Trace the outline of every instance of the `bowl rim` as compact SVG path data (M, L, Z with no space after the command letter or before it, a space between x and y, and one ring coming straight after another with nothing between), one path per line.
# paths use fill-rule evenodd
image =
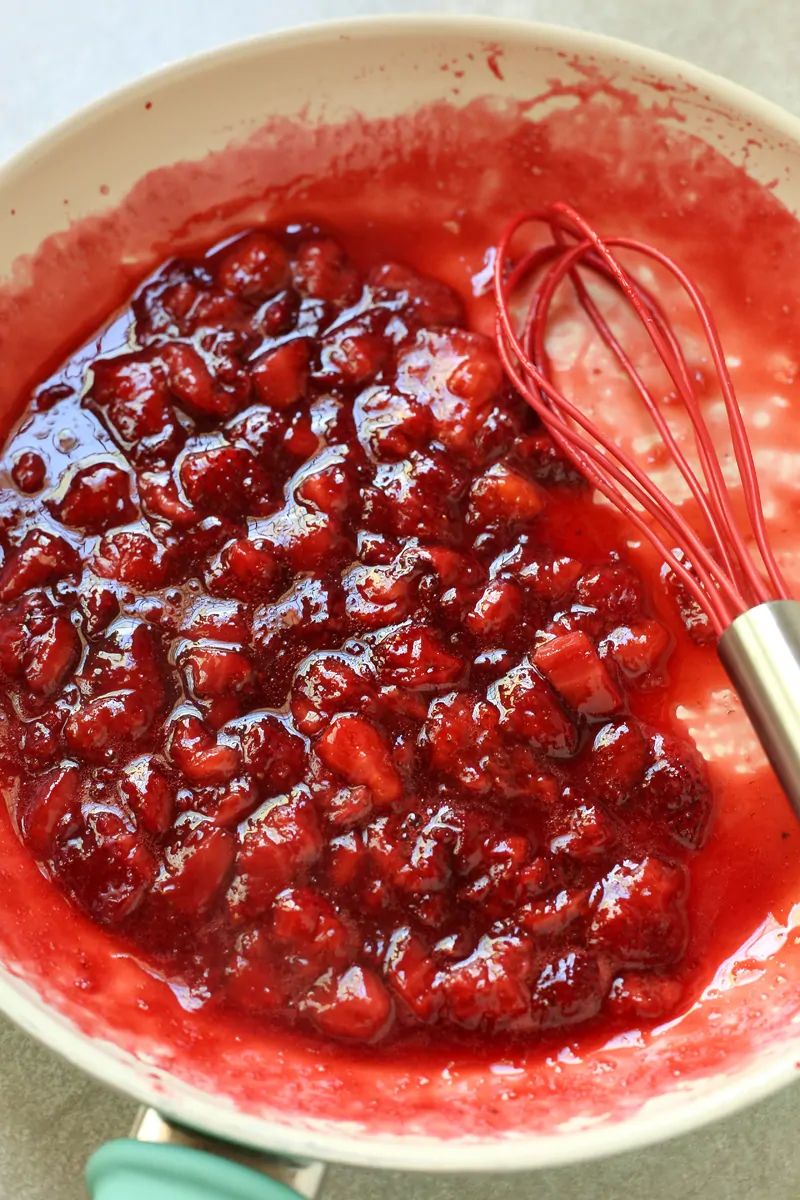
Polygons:
M228 1141L307 1161L315 1160L363 1167L432 1172L517 1171L568 1165L649 1146L697 1129L732 1114L786 1086L797 1074L797 1051L790 1046L774 1059L741 1073L713 1093L688 1097L670 1113L654 1112L612 1125L554 1134L447 1141L410 1135L353 1134L351 1126L297 1129L217 1103L212 1095L191 1087L191 1096L166 1096L158 1072L109 1044L82 1032L32 988L0 965L0 1011L22 1030L96 1080L189 1127ZM407 33L416 27L428 37L466 32L489 43L517 40L586 57L596 54L634 64L657 75L699 86L727 106L776 129L800 147L800 117L743 86L672 55L608 35L550 23L484 15L411 13L348 18L306 23L251 36L168 63L84 105L0 163L0 185L6 185L65 138L86 129L165 84L204 73L207 68L303 44Z

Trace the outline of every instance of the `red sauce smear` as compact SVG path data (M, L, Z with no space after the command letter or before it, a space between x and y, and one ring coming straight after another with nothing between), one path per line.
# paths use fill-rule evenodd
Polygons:
M223 336L197 354L162 352L144 401L140 372L129 413L119 399L126 359L97 367L83 403L75 395L89 360L121 348L129 313L57 374L62 391L39 391L9 450L5 509L10 547L32 529L45 530L65 545L31 543L33 571L54 560L51 595L24 627L27 644L14 643L13 619L3 633L4 666L26 680L18 695L43 695L69 685L70 671L84 674L60 729L47 720L36 730L45 773L36 790L14 783L21 770L5 772L8 809L36 855L96 918L119 927L108 935L59 898L8 829L0 862L1 935L9 960L82 1023L95 1022L194 1080L212 1081L244 1107L366 1118L371 1128L410 1127L461 1074L471 1078L470 1097L451 1103L446 1124L450 1133L552 1122L553 1093L560 1116L635 1107L676 1070L701 1072L723 1052L693 1013L673 1054L646 1025L697 997L720 966L768 916L786 921L797 870L786 803L765 766L745 771L746 785L723 755L701 766L687 747L686 712L707 713L710 694L727 688L713 651L688 637L656 564L631 545L623 522L588 501L579 484L559 472L544 440L495 379L489 349L478 335L419 332L453 325L461 303L471 330L489 332L492 302L472 283L503 223L519 209L563 197L583 209L602 228L611 214L614 228L661 244L700 281L751 391L791 396L798 361L790 282L800 248L797 225L772 196L686 135L666 134L645 113L620 117L596 108L591 145L575 112L537 122L474 104L467 111L440 108L371 130L368 123L330 132L316 147L314 179L284 183L259 140L199 164L182 164L143 180L119 211L52 240L29 265L31 284L1 303L14 331L29 332L6 368L3 403L19 412L33 383L63 360L47 330L30 327L34 296L56 297L67 273L85 252L95 299L92 321L123 301L132 281L112 266L131 237L149 267L167 250L196 257L188 277L168 270L133 306L142 328L158 343L160 316L181 320L196 302L185 285L209 294L208 329L242 334L241 288L246 293L256 260L276 265L255 239L218 251L204 266L197 242L267 222L279 232L290 223L320 223L333 230L347 257L328 244L302 264L320 235L304 226L281 233L284 254L309 310L357 302L362 280L377 264L399 261L418 274L371 276L376 293L382 287L399 303L378 318L350 313L353 327L327 333L317 312L305 338L311 343L305 358L296 347L279 358L277 326L247 348L260 405L276 414L273 430L238 429L232 444L251 457L215 463L208 435L235 417L238 347ZM354 656L337 688L356 687L347 709L326 708L333 691L295 686L282 713L292 672L310 649L309 630L287 639L269 618L262 634L281 666L271 684L262 667L256 679L287 788L309 785L304 758L311 742L322 760L323 810L311 820L306 796L295 797L287 843L307 864L363 824L392 821L412 742L423 741L428 786L467 798L468 826L483 811L478 849L449 871L458 874L460 927L468 938L432 958L429 931L442 928L418 878L405 896L379 895L387 875L438 868L426 850L411 863L408 828L383 841L362 880L358 912L375 903L371 932L360 924L359 978L341 982L354 967L347 921L336 930L330 912L307 895L319 881L307 869L298 881L278 866L268 905L281 888L295 889L273 909L258 948L267 901L254 900L246 882L233 894L247 928L236 951L241 967L219 956L233 929L209 916L198 970L196 922L184 922L186 940L175 950L180 920L167 922L169 946L152 942L163 924L147 897L158 896L173 912L217 912L223 888L242 876L230 820L254 798L234 789L246 751L222 732L249 712L248 688L255 686L243 641L220 638L167 573L191 553L223 581L217 596L233 624L254 599L250 589L267 577L277 590L261 602L266 611L280 608L279 582L296 590L285 609L295 630L297 579L337 552L331 516L348 488L348 459L338 468L320 455L320 429L335 430L341 403L326 413L320 396L314 421L303 414L302 389L327 383L347 401L373 385L391 389L388 426L366 409L333 443L374 453L372 438L400 437L390 455L429 455L432 440L448 445L430 492L411 481L414 509L437 529L400 527L405 506L388 504L389 474L372 501L376 514L359 551L358 528L348 525L342 569L371 571L385 581L409 537L435 542L465 556L448 588L440 568L410 565L413 603L400 572L399 616L434 632L369 650L368 670ZM469 801L469 789L482 787L464 729L482 728L474 712L447 698L454 690L478 704L518 667L525 648L534 658L548 698L546 727L519 727L514 745L531 744L547 762L535 817L507 790L501 803ZM74 806L88 769L94 780L118 789L118 772L107 769L106 750L144 728L141 754L165 755L164 787L152 762L124 777L126 811L150 826L146 838L131 838L122 876L101 849L123 840L124 811L109 803L89 831L94 842L86 871L87 812ZM263 1002L276 937L298 961L305 954L315 972L319 936L346 954L325 962L326 981L294 1031L264 1011L288 1012L286 998ZM577 564L564 595L541 597L517 635L502 613L521 611L520 564L495 571L499 595L487 597L491 564L518 545L536 545L531 557L545 574L553 557ZM646 856L663 865L644 890L656 898L645 921L637 901L633 948L597 929L596 914L603 887L631 893ZM310 459L314 469L293 485L322 539L310 551L294 519L281 543L278 494L293 468ZM107 694L151 686L153 715L122 699L119 734L86 709ZM325 1048L329 1082L309 1094L302 1074L321 1049L313 1029L370 1045ZM630 788L644 795L666 759L668 772L678 772L678 804L654 795L631 817ZM164 630L182 642L172 657L191 695L174 693L176 678L156 662L163 648L137 629ZM203 531L176 540L172 564L163 545L149 539L141 511L174 525ZM604 778L596 738L605 724L613 744L631 712L630 756L609 756L610 778ZM426 1032L431 1014L413 1013L429 995L434 972L452 972L434 1016L448 1032ZM429 400L419 403L419 378L448 362L440 414ZM498 408L497 444L488 449L468 421L489 404ZM735 1052L749 1054L770 1034L754 997L749 1030ZM161 453L180 454L180 494L173 478L145 478ZM377 965L388 947L374 940L410 926L412 935L396 943L392 980ZM648 1053L603 1046L611 1033L638 1027ZM76 756L73 769L48 765L49 739L66 738ZM378 696L388 712L380 753L367 741ZM470 535L442 536L443 494L457 495L453 521ZM650 631L641 638L642 666L614 631L634 626ZM176 768L204 797L181 813ZM352 574L350 612L362 619L372 602ZM491 925L530 912L531 931L511 935ZM420 706L412 671L441 674ZM68 469L44 519L37 488L53 484ZM563 765L564 741L580 730L576 767ZM123 939L147 942L150 964L145 971ZM206 441L183 450L186 413ZM110 622L126 618L130 644L107 637ZM590 906L576 917L580 938L563 923L564 906ZM518 944L483 946L480 939L535 944L535 970ZM6 559L0 590L19 574L20 555ZM417 408L433 410L434 427L414 433ZM282 127L284 153L293 140L299 152L307 134ZM244 182L267 163L263 197ZM244 541L240 576L223 553ZM702 849L709 813L705 773L715 796L715 816ZM559 882L533 880L539 855L543 870L561 872ZM244 502L259 530L236 529ZM789 987L772 992L775 1012L791 1003ZM579 695L574 679L594 671L594 687ZM215 355L216 384L207 385L204 356ZM147 743L173 713L166 743ZM137 457L149 436L155 458L151 464ZM520 981L539 998L519 1005ZM555 937L546 963L537 938ZM76 553L93 562L93 578L83 574ZM338 296L311 276L338 280ZM692 170L693 198L683 196L683 179ZM190 219L189 195L207 215ZM741 323L741 296L756 300ZM494 1034L485 1048L468 1030ZM195 856L207 865L193 874L185 866ZM487 1054L513 1073L487 1069ZM128 481L129 463L139 475L135 494ZM481 613L501 622L489 635ZM467 414L460 426L452 406L462 403ZM388 324L406 321L407 340ZM81 613L79 623L64 621L64 610ZM351 155L321 168L348 145ZM467 476L448 482L456 463ZM132 523L126 536L115 531L121 520ZM784 411L782 439L793 437Z

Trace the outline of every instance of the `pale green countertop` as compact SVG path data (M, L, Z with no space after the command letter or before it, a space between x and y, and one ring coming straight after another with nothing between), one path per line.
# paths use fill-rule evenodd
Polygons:
M153 67L227 41L299 21L383 12L480 12L574 25L626 38L690 59L731 78L796 111L800 111L800 0L496 0L484 3L450 2L384 3L374 0L294 0L291 6L272 0L79 0L0 0L0 161L77 108ZM727 1121L668 1144L602 1162L534 1174L488 1177L418 1176L330 1169L321 1200L468 1200L597 1200L631 1196L639 1200L794 1200L800 1197L800 1139L796 1134L800 1084ZM81 1174L87 1155L104 1140L127 1133L135 1106L85 1077L0 1019L0 1200L86 1200Z

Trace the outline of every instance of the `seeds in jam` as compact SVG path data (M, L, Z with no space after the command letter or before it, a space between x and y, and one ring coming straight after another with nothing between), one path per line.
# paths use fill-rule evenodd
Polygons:
M681 964L688 938L686 859L704 840L712 807L703 765L693 747L636 719L642 697L665 687L673 634L655 617L636 571L603 535L591 494L507 383L490 340L465 328L461 300L449 287L395 263L377 263L364 277L333 238L308 225L280 233L252 231L198 259L169 262L135 297L126 318L37 393L6 453L1 525L0 662L6 698L0 723L2 786L18 834L49 875L79 906L201 1000L351 1042L372 1042L417 1031L537 1034L599 1018L624 1025L665 1016L682 1001ZM600 530L576 555L577 527Z

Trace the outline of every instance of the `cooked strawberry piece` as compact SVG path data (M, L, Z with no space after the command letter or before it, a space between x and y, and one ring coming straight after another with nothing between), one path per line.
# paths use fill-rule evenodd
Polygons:
M335 838L329 842L326 866L328 875L334 887L341 889L350 888L358 879L366 861L367 851L359 834L351 831Z
M175 766L191 784L206 786L226 783L236 775L240 768L242 756L238 746L216 739L197 717L187 716L177 720L170 729L168 739L168 751Z
M374 1042L386 1034L391 1023L393 1014L391 998L379 978L367 968L355 964L339 975L332 971L325 974L301 1001L300 1008L324 1034L330 1037L351 1041Z
M279 448L282 465L287 461L303 462L317 451L320 441L318 434L314 430L310 413L300 407L287 423L284 435Z
M570 592L582 572L582 564L577 560L564 555L551 560L526 565L519 572L520 581L536 596L548 600L560 599Z
M639 862L627 860L615 866L602 880L589 935L591 944L606 953L619 965L635 967L667 966L677 961L685 951L688 935L688 926L686 910L687 876L684 868L655 857L646 857Z
M222 892L231 874L236 851L236 841L231 833L190 812L179 817L163 850L163 864L154 884L154 893L165 898L174 909L187 916L208 910Z
M546 642L535 651L533 659L536 666L571 706L580 712L593 716L600 715L614 711L620 707L623 699L588 637L584 633L575 631Z
M203 515L181 499L174 479L168 471L143 471L136 477L142 509L151 518L168 522L179 529L188 528L196 524Z
M511 580L499 579L489 583L478 597L473 608L466 618L465 624L471 633L483 643L499 638L519 624L522 618L523 594L518 584Z
M258 398L262 403L280 411L289 408L304 398L307 393L310 365L310 345L306 338L295 338L260 356L252 365L251 373L254 389Z
M237 600L216 600L209 597L203 597L184 609L179 627L181 635L192 640L206 638L221 642L228 642L236 644L245 643L249 636L249 619L245 604Z
M104 631L119 614L119 599L115 591L89 576L85 575L80 598L80 609L83 615L85 632L91 638L96 637Z
M367 850L382 879L400 894L419 895L446 890L451 878L455 856L463 839L463 822L451 806L446 804L439 807L432 806L424 823L422 814L413 814L405 818L398 816L380 816L371 821L364 834Z
M139 908L153 884L157 869L157 862L137 831L130 828L123 815L102 805L90 810L82 823L58 849L57 869L68 890L91 916L101 924L116 925L126 920Z
M481 793L488 791L492 785L491 763L500 753L500 741L498 733L499 714L496 708L476 695L454 692L437 699L431 704L420 739L428 752L431 769L452 777L470 791Z
M573 723L564 711L547 681L526 658L494 684L489 692L489 697L498 707L501 717L501 724L517 737L528 739L545 753L559 757L573 754L577 747L577 732Z
M377 648L382 677L392 679L404 686L412 688L434 688L455 684L465 677L465 665L461 659L447 649L438 633L429 626L415 624L405 626L381 639Z
M291 706L294 722L299 731L308 736L313 736L323 731L336 713L344 711L358 711L374 696L364 664L348 655L322 653L313 656L300 665L294 679L291 692Z
M420 563L434 576L442 588L452 588L460 585L473 586L485 580L485 573L481 564L474 555L446 546L410 542L401 554L403 558Z
M325 811L328 818L337 828L345 829L357 824L363 823L373 812L373 803L372 794L366 786L361 786L340 788L327 796L325 803Z
M197 698L197 703L206 724L210 730L216 733L242 716L247 706L247 698L235 692L224 692L220 695L203 698Z
M407 926L403 926L393 933L388 945L384 965L384 973L389 987L420 1021L430 1021L441 1007L444 999L442 991L435 986L436 965L424 941Z
M459 893L460 899L481 906L481 911L492 917L501 917L506 910L513 908L525 888L519 877L522 867L529 855L531 846L528 839L518 835L502 836L494 835L486 838L475 857L476 861L472 876Z
M79 574L80 560L74 548L60 536L38 529L27 533L17 549L11 552L0 570L0 600L8 602L16 599L29 589L41 587L54 581Z
M406 461L381 465L377 469L373 486L363 489L365 524L371 527L377 523L382 531L398 537L419 537L426 540L452 542L461 535L462 520L459 502L464 490L465 476L437 450L432 448L428 453L412 452Z
M289 287L264 302L251 322L251 326L266 338L277 338L293 330L297 321L300 307L300 297L293 288Z
M470 490L469 519L474 526L481 528L499 524L504 526L530 522L538 516L546 504L546 494L537 484L503 463L495 463L474 482Z
M691 849L697 849L702 845L708 832L711 815L711 798L709 782L703 760L694 748L674 737L657 734L651 738L650 753L652 764L645 773L641 795L652 811L665 821L671 836L680 844Z
M281 1008L290 998L289 982L284 978L284 965L272 939L261 929L256 928L240 935L236 941L234 955L227 969L224 983L226 995L238 1006L246 1011L258 1013L273 1012Z
M359 889L359 906L368 915L379 921L383 922L387 916L387 911L391 911L394 900L394 892L389 883L383 879L375 877L371 879Z
M439 983L444 993L448 1015L454 1023L467 1029L500 1030L514 1027L529 1015L531 999L527 978L530 968L530 953L526 944L516 937L482 937L473 955L443 971Z
M408 718L415 721L424 721L428 710L427 697L421 693L393 685L380 687L378 694L381 702L388 710L396 716Z
M108 629L104 638L95 644L81 669L81 675L91 695L124 689L140 690L155 709L166 695L163 680L164 663L160 636L154 627L143 622L125 618L117 621Z
M148 699L140 692L131 690L120 690L96 698L75 709L66 724L65 733L67 742L71 750L91 762L111 761L116 750L123 744L128 745L139 740L150 730L155 714L154 709Z
M243 443L257 458L262 465L270 468L274 472L278 469L285 468L284 456L291 451L288 439L293 436L290 429L290 419L285 415L269 407L256 406L247 410L226 427L225 434L229 441L236 443ZM317 438L311 433L313 443L310 453L316 448Z
M92 367L93 383L87 398L89 403L105 415L115 440L134 462L171 462L185 440L185 434L170 403L165 370L160 364L137 354L95 361Z
M31 406L32 411L38 413L47 412L61 401L71 398L75 395L75 389L64 381L49 386L36 389L33 396Z
M488 764L493 780L492 797L498 802L513 800L524 800L545 809L550 808L557 799L560 791L558 781L543 765L537 754L530 746L522 745L507 740L503 752L497 757L489 760Z
M231 328L226 330L209 329L198 339L198 345L215 382L214 397L219 415L224 416L242 409L251 402L253 389L251 376L245 364L261 344L261 337L242 329Z
M540 546L530 542L527 535L521 535L513 548L500 554L491 565L490 577L494 579L510 576L518 580L528 593L543 601L557 601L567 596L583 573L583 563L568 556L554 556L543 551Z
M270 593L280 574L275 548L261 539L237 538L225 545L216 560L212 562L206 575L207 587L216 594L236 596L243 600L251 600L257 596Z
M342 517L347 511L354 494L354 485L351 473L344 459L329 454L322 456L318 464L312 459L303 470L298 479L295 488L295 496L300 502L332 517Z
M238 533L241 527L241 518L237 524L228 516L209 515L203 518L190 532L177 539L169 539L167 543L168 552L177 572L185 578L201 568L212 554L218 551Z
M353 414L361 445L375 460L393 462L407 458L414 451L424 448L429 442L433 426L433 419L429 408L424 405L385 386L375 386L362 391L354 403Z
M543 1028L573 1025L590 1019L598 1013L602 1005L608 982L607 977L597 959L586 954L573 951L546 965L533 988L533 1010L539 1015Z
M637 724L630 719L604 725L596 735L593 744L588 778L601 798L619 803L629 798L642 781L649 757L645 740Z
M343 626L343 598L337 585L315 578L300 578L276 603L257 608L254 615L253 636L255 647L275 665L277 657L283 647L307 647L329 643L330 636L341 633ZM307 651L303 648L293 660L293 668Z
M232 693L245 695L253 690L255 679L252 665L247 657L238 650L208 645L199 645L187 651L180 660L192 693L199 699L209 699Z
M479 449L493 402L502 385L503 377L502 368L491 340L478 334L457 330L436 331L424 330L418 333L413 345L399 354L397 365L397 386L401 392L430 405L438 437L448 449L472 460Z
M198 300L198 288L194 283L184 280L170 287L164 288L145 289L139 307L142 311L140 317L136 322L136 330L140 344L150 344L155 336L161 333L179 334L188 326L187 318ZM134 312L138 307L134 301Z
M245 769L258 783L266 795L274 796L292 787L302 779L306 764L306 753L304 741L290 730L275 715L254 713L239 724L240 740Z
M598 568L583 575L578 581L576 587L577 598L582 604L593 607L614 621L626 620L635 616L640 612L643 601L643 594L641 581L638 575L632 568L622 565L613 565Z
M204 333L201 342L204 348L208 348L208 341L215 341L220 334L219 326L224 325L230 328L222 333L223 337L230 336L230 332L239 329L252 315L252 303L247 303L218 288L205 287L198 295L184 324L185 332Z
M174 806L174 801L172 789L163 771L154 761L151 755L143 755L127 764L123 771L120 782L120 794L144 829L155 835L164 834L171 825Z
M325 765L340 775L350 784L368 786L377 806L386 806L399 799L402 794L402 784L391 758L388 743L383 734L366 719L348 714L340 714L334 717L327 729L316 744L316 750Z
M213 787L200 789L195 794L195 802L198 810L209 816L215 825L225 828L233 828L253 813L261 801L261 793L256 783L249 776L240 776L224 784Z
M580 633L588 637L591 642L598 642L608 624L597 609L579 604L574 604L567 609L556 613L553 619L546 627L544 631L549 638L558 638L571 633Z
M410 319L422 327L445 326L458 326L464 323L464 311L462 303L457 294L444 283L418 274L404 265L392 262L373 268L369 276L369 284L378 298L389 297L399 308L406 320Z
M305 242L300 245L293 268L295 285L302 294L332 303L342 307L352 304L357 298L360 290L360 282L357 272L347 260L341 248L331 239L318 239Z
M535 479L544 485L555 485L586 486L586 479L581 473L556 445L551 435L543 429L539 429L535 432L526 434L517 438L514 444L515 454L523 460Z
M239 830L239 850L236 858L235 877L229 893L229 902L236 917L252 918L266 912L279 892L290 884L300 882L309 868L317 861L322 849L322 840L315 812L303 789L295 789L292 793L268 801L249 818Z
M18 454L15 458L11 473L13 481L19 490L27 494L32 494L41 490L46 478L46 465L44 459L36 451L26 450Z
M481 565L475 557L445 546L411 544L400 555L405 560L419 564L436 579L440 589L449 589L466 586L472 586L484 581L485 574Z
M223 418L231 415L239 405L236 393L228 390L218 384L209 369L208 364L195 347L186 343L173 342L162 348L161 356L166 368L169 391L181 405L191 412Z
M313 981L329 966L342 963L351 957L355 948L352 930L325 897L309 886L285 888L276 898L272 910L272 933L280 941L286 943L291 956L290 962L295 976L301 971Z
M229 446L217 446L187 454L180 465L180 480L189 503L204 512L212 511L225 513L241 518L267 490L266 478L254 457L248 450Z
M683 988L679 980L653 975L627 972L613 980L606 1003L607 1009L614 1019L630 1022L641 1020L654 1020L675 1012L683 995Z
M396 541L379 533L373 533L368 529L360 529L356 536L357 551L360 561L367 566L387 566L399 555L399 547Z
M672 638L663 625L653 620L643 620L613 629L606 639L604 644L616 664L627 678L637 680L654 672L661 673L671 647Z
M57 616L50 621L45 630L32 639L28 644L25 656L25 678L32 691L45 695L50 695L59 689L72 672L79 658L81 646L77 631L67 617Z
M141 344L146 344L164 334L176 334L184 329L186 321L196 304L202 288L208 281L207 275L196 270L191 263L173 260L155 279L148 281L134 298L132 303L137 339Z
M16 749L21 746L26 759L35 760L36 764L43 767L51 762L61 751L61 738L67 712L55 707L37 719L26 723L20 739L19 735L13 742L6 742L5 736L10 725L7 718L0 717L0 736L6 744L2 747L6 752L10 749Z
M523 929L537 938L560 937L575 924L582 925L590 913L590 895L588 889L565 890L552 897L534 900L522 906L518 911L518 918Z
M65 588L37 589L29 591L20 597L13 605L7 606L8 619L21 623L29 635L35 636L46 631L54 617L64 610L59 608L51 597L57 592L65 591L65 597L68 603L73 594L71 585L67 584Z
M219 284L229 293L252 300L259 300L273 295L287 284L289 276L289 265L285 250L278 241L261 232L254 232L244 236L222 251L216 265L216 276Z
M80 815L79 793L80 775L78 768L74 763L67 763L48 772L35 781L31 794L26 800L20 819L20 827L23 838L36 856L42 858L51 854L59 837L68 837L77 829Z
M169 549L145 533L124 531L106 535L102 540L92 561L93 570L103 578L114 580L139 590L156 590L168 585L175 563Z
M417 585L421 569L401 556L386 565L355 566L342 578L346 594L346 609L348 617L358 625L367 628L381 628L401 621L412 613L417 600Z
M29 631L22 619L14 616L0 616L0 668L6 674L13 677L21 676L24 672L25 654L29 639Z
M550 850L553 855L564 855L580 863L589 863L606 855L618 840L617 830L612 820L599 804L581 804L571 812L566 822L566 829L551 840Z
M258 523L257 535L262 545L271 549L278 560L284 562L295 572L311 571L347 556L349 552L348 542L342 537L341 526L336 517L323 512L311 511L300 504L291 503L267 520Z
M389 347L383 335L383 328L386 322L376 320L376 314L372 313L337 326L323 338L320 344L320 366L314 375L315 380L327 386L350 387L361 387L371 382L378 376L387 360Z
M516 874L516 880L519 898L525 900L538 898L553 890L555 884L557 871L550 858L543 855L539 855L534 857L520 867Z

